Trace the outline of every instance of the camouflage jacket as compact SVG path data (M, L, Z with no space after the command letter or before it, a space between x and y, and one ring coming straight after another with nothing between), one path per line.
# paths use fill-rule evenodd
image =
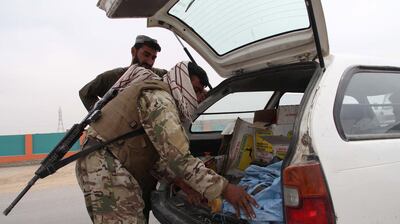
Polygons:
M225 178L219 175L212 170L205 167L204 163L190 154L189 147L189 140L182 126L174 100L170 94L161 90L145 90L139 99L138 104L139 117L145 131L159 154L160 158L154 167L155 176L159 179L170 180L176 177L182 178L187 184L207 198L207 199L212 200L221 195L228 182Z
M221 195L228 182L225 178L219 175L212 170L207 168L201 160L194 157L190 154L189 147L189 140L182 126L174 99L169 93L163 90L151 89L147 90L143 90L137 102L137 108L139 120L154 148L158 152L159 158L152 167L150 173L160 181L170 183L174 178L180 178L190 186L208 199L211 200ZM91 127L88 131L88 135L103 140ZM116 128L105 125L113 131Z

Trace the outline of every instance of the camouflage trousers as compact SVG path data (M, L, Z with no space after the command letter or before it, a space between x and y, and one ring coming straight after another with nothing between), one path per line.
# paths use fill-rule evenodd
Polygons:
M83 192L87 210L94 224L103 223L112 224L116 223L121 224L127 223L132 224L144 224L147 222L145 216L143 215L144 203L140 186L133 176L122 166L118 159L114 158L107 150L103 149L92 153L85 157L78 159L76 163L76 176L80 187ZM84 144L83 148L87 145L90 140Z

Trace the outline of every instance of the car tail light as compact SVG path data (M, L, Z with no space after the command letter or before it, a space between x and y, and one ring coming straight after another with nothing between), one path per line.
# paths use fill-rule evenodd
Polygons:
M334 213L329 195L320 164L316 161L311 163L296 165L292 165L284 169L283 174L283 181L284 201L286 220L286 224L330 224L334 223Z

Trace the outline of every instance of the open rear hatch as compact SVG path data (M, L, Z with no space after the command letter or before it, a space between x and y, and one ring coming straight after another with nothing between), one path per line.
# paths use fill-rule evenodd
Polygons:
M162 27L172 31L181 37L205 59L215 70L221 76L225 78L237 74L247 73L269 67L299 62L313 61L318 58L321 62L329 53L329 48L325 21L320 0L276 0L272 1L258 0L249 1L233 0L216 1L212 0L172 0L168 1L162 0L100 0L98 6L106 11L107 16L111 18L148 18L148 27Z

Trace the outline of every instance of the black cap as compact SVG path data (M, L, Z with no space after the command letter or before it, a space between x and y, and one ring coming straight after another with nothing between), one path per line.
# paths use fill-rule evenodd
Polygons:
M136 38L135 42L135 46L137 44L143 44L148 45L158 51L161 51L161 48L156 39L154 39L145 35L138 35Z
M188 65L189 74L193 74L197 76L200 80L203 86L207 86L211 90L212 88L211 83L210 85L209 80L207 74L201 67L196 64L192 62L189 62Z

